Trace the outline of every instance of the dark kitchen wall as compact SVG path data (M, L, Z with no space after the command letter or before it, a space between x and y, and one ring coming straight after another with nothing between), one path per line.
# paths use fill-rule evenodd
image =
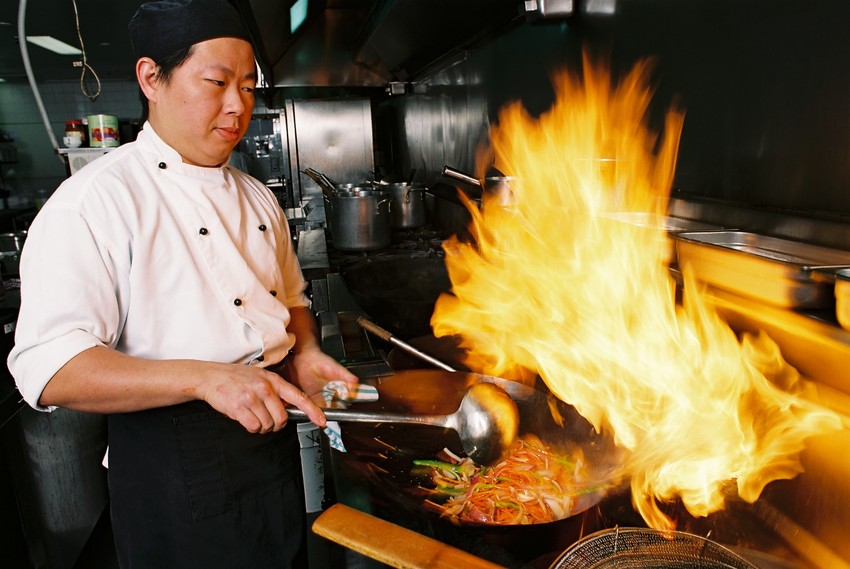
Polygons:
M624 64L647 55L657 56L658 99L662 104L677 94L686 113L676 184L679 191L754 205L805 211L826 216L850 215L850 35L846 32L850 16L850 3L843 0L811 0L804 2L785 0L631 0L618 3L618 14L614 19L586 18L582 20L584 35L592 46L609 46L615 60Z
M438 173L444 163L471 171L474 166L474 149L503 104L519 98L533 114L545 110L552 103L551 71L560 66L578 67L582 49L610 57L615 73L625 72L643 57L654 59L653 84L656 88L653 117L661 117L674 101L686 112L674 190L678 196L723 200L753 207L800 212L810 217L850 221L850 1L837 0L595 0L578 3L578 13L562 21L523 22L416 87L419 93L391 99L379 106L376 141L390 140L392 162L399 171L415 167L424 181L446 181Z
M31 87L27 81L21 79L0 83L0 130L13 139L9 144L16 148L17 161L10 164L0 164L5 182L10 189L9 206L13 208L31 207L37 193L42 190L51 194L68 175L64 161L56 153L46 129ZM83 118L92 114L112 114L118 116L121 122L138 121L141 114L137 83L133 81L110 80L101 82L101 95L93 102L81 92L79 81L46 81L37 83L52 134L63 149L64 121ZM255 105L255 115L262 116L278 112L267 108L259 98Z
M3 165L5 180L11 188L9 199L10 207L32 207L33 198L40 189L51 193L66 178L67 172L63 161L56 153L46 129L31 87L24 79L0 83L0 129L11 137L17 152L17 162ZM113 114L122 119L138 117L140 113L137 83L127 81L103 81L101 94L94 103L81 93L79 81L51 81L39 83L39 90L54 137L63 149L64 121L83 118L91 114Z
M507 32L489 39L479 48L459 56L461 60L418 83L408 86L406 94L386 99L376 104L373 114L375 121L375 143L389 170L402 174L416 168L415 181L431 184L438 182L451 183L441 174L442 166L449 165L464 172L475 173L475 149L487 140L489 126L497 120L498 112L509 101L520 100L530 112L537 114L549 108L554 98L551 82L552 72L569 60L575 64L580 61L580 49L575 33L567 23L559 21L533 25L522 22Z

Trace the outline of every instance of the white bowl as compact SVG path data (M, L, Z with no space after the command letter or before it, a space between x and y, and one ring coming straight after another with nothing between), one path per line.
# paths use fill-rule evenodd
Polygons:
M67 148L77 148L82 145L82 141L80 137L63 136L63 142Z

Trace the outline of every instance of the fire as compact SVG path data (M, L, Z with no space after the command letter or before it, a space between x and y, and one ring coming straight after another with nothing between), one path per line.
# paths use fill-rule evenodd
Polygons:
M558 99L548 111L535 119L518 102L504 107L491 131L491 152L499 169L513 176L511 206L485 200L480 211L471 206L473 243L451 239L445 247L453 294L440 297L431 320L437 336L459 334L471 351L469 366L489 374L529 381L539 376L557 397L571 404L601 432L609 432L625 455L622 474L630 480L634 505L651 527L671 529L675 524L661 512L660 503L679 498L692 515L703 516L722 509L731 488L743 499L754 503L769 481L793 477L801 470L798 457L807 437L841 427L839 416L815 404L810 387L781 356L775 343L764 334L739 338L719 316L691 276L685 273L684 302L676 303L676 286L667 269L671 246L661 225L629 222L628 215L665 216L685 113L675 109L667 111L662 135L648 128L650 64L642 60L619 82L613 85L607 68L585 57L583 77L562 71L553 78Z

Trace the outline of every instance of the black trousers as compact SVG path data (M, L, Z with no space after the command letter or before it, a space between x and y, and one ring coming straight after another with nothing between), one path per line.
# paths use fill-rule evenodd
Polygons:
M109 420L109 463L108 474L113 530L121 569L243 569L290 569L302 542L305 519L300 479L300 467L295 424L290 424L280 432L261 435L249 433L239 424L200 401L134 413L110 415Z

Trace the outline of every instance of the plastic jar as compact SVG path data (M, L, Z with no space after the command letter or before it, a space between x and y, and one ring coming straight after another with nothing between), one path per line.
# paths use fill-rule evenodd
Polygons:
M86 141L86 129L81 120L70 120L65 122L65 133L63 141L68 148L76 148L84 145Z

